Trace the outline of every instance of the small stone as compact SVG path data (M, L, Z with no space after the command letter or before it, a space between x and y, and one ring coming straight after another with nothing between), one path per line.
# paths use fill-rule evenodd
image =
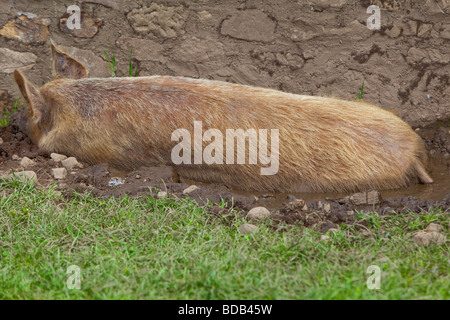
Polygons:
M350 200L353 204L358 205L366 204L367 202L367 197L366 193L362 192L361 193L357 193L350 196Z
M239 232L242 234L253 234L258 232L259 230L260 229L256 226L252 224L244 224L239 227Z
M59 162L63 160L67 159L67 156L60 154L56 153L52 153L50 154L51 160L52 158L55 162Z
M67 22L68 18L64 17L60 19L59 26L61 31L67 33L71 34L73 36L83 38L91 38L95 36L98 32L99 27L103 24L103 20L99 18L86 18L82 16L80 26L82 28L76 29L78 28L69 29L67 26Z
M446 241L446 237L438 232L435 231L429 232L426 230L418 232L415 236L414 240L416 244L422 246L427 247L431 244L435 244L440 245Z
M184 190L183 189L183 194L188 194L200 189L199 187L195 185L192 185L190 186Z
M396 38L396 37L400 36L401 32L402 31L400 27L396 26L393 26L391 29L386 31L386 34L388 34L388 36L392 38Z
M430 232L439 232L443 230L444 229L442 225L434 223L430 223L425 230L426 230Z
M21 159L17 154L13 154L12 159L15 160L20 160Z
M0 138L0 144L2 144L4 142L2 138Z
M421 24L418 30L418 37L427 38L429 38L432 30L433 26L432 24Z
M67 170L71 170L76 167L80 167L79 166L77 159L74 157L69 157L69 158L62 160L61 163Z
M2 178L7 179L14 179L14 177L15 177L21 180L25 179L30 180L33 182L37 182L37 176L35 172L33 171L19 171L21 172L16 172L9 174L5 175L7 176L2 176Z
M302 211L308 211L308 207L306 204L302 207Z
M11 50L7 48L0 48L0 72L10 74L8 73L13 73L16 68L22 71L25 71L30 69L34 66L37 59L36 55L30 52L20 52Z
M4 26L0 31L0 35L8 39L13 39L18 40L26 44L42 44L46 42L49 32L48 26L50 25L50 21L48 19L30 18L27 15L23 14L14 19L7 22Z
M60 180L65 179L67 175L67 171L66 168L53 168L52 170L52 174L55 179Z
M138 173L135 177L135 179L140 179L141 177Z
M246 218L251 220L252 219L263 219L270 216L270 211L264 207L255 207L250 210L247 215Z
M378 191L374 190L367 192L367 204L371 205L375 205L379 203L380 201L380 195Z
M159 199L162 199L166 197L167 197L167 192L163 191L159 191L157 195L158 200Z
M349 199L352 204L357 205L363 205L367 204L372 205L378 204L380 201L380 196L378 191L374 190L371 191L356 193L350 196Z
M330 203L326 203L323 205L323 209L325 213L329 213L331 210L331 205Z
M36 163L34 161L27 157L23 157L20 163L20 166L25 168L31 166L32 166Z

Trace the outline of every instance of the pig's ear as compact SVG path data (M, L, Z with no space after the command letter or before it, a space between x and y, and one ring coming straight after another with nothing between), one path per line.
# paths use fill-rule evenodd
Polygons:
M68 54L64 52L57 48L55 44L51 40L51 52L53 63L53 73L56 78L62 78L79 79L87 77L87 71L85 67L79 62Z
M23 96L31 110L34 118L38 121L40 120L43 114L44 108L44 101L39 91L34 86L31 82L27 80L23 74L17 69L15 69L14 74L15 80Z

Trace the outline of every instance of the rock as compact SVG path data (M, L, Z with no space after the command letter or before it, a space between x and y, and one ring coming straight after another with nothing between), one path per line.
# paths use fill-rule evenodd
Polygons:
M189 14L184 8L183 6L167 6L153 2L149 7L145 6L131 10L127 15L127 18L131 26L135 32L143 34L150 34L150 33L159 38L175 38L185 33L184 27Z
M355 205L375 205L379 203L380 201L380 195L378 191L374 190L370 191L369 191L357 193L354 194L349 197L345 197L343 200L344 204L349 202Z
M15 177L21 180L25 179L30 180L33 182L37 182L37 176L35 172L33 171L21 171L19 172L15 172L2 177L3 178L8 179L12 179Z
M13 154L12 159L13 160L20 160L21 159L17 154Z
M422 231L420 231L415 235L414 240L416 244L422 246L427 247L432 244L436 244L439 245L443 244L446 240L446 237L438 232L434 231L429 232L426 230Z
M166 197L167 197L167 192L163 191L159 191L157 195L158 200L159 199L162 199Z
M247 214L246 218L251 220L252 219L262 219L266 218L270 216L270 211L264 207L254 207L256 208L252 208Z
M52 168L52 174L55 179L60 180L65 179L67 175L67 171L66 168Z
M444 26L443 24L443 30L439 32L441 33L439 34L441 38L448 39L450 40L450 24L445 24Z
M49 19L30 18L23 14L14 19L7 22L0 31L0 35L8 39L13 39L18 40L26 44L44 44L46 41L49 33L48 26L51 24Z
M27 157L23 157L20 163L20 166L25 168L31 166L32 166L36 163L34 161Z
M20 52L11 50L7 48L0 48L0 72L5 73L13 73L16 68L22 71L29 70L34 66L37 59L37 56L32 53L28 52Z
M59 23L59 27L62 32L68 33L75 37L86 38L92 38L98 33L99 27L103 24L103 20L99 18L85 17L81 16L80 29L75 28L70 30L67 26L68 17L64 17L60 19Z
M69 158L62 160L61 163L67 170L71 170L76 167L79 167L79 164L76 158L74 157L69 157Z
M51 160L52 158L55 162L59 162L63 160L67 159L67 156L60 154L56 153L52 153L50 154Z
M432 24L421 24L418 30L418 34L417 32L418 37L425 38L429 38L432 30L433 26Z
M439 232L444 230L442 229L444 229L442 225L434 223L430 223L425 230L429 231L430 232Z
M374 190L367 192L367 204L370 205L375 205L380 203L380 194L378 191Z
M207 11L201 11L198 13L198 17L200 21L204 21L212 19L212 14Z
M4 139L0 138L0 146L3 142L3 140Z
M242 234L253 234L258 232L259 230L260 229L256 226L252 224L244 224L240 226L239 227L239 232Z
M390 30L386 30L386 33L389 37L394 38L398 38L396 37L400 36L402 29L399 27L394 25Z
M271 42L275 37L275 29L276 23L267 16L266 14L259 10L254 9L252 10L246 10L235 14L223 21L221 29L221 34L230 36L234 38L252 41Z
M200 189L199 187L195 185L192 185L190 186L184 190L183 189L183 194L188 194Z
M403 36L415 36L417 33L418 22L414 20L409 20L408 22L403 25Z

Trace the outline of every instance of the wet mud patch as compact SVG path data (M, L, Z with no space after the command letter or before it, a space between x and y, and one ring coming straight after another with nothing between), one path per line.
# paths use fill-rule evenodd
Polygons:
M170 197L179 199L189 197L201 205L206 205L206 210L212 215L226 221L237 215L245 216L250 209L260 206L268 208L270 212L270 218L275 228L280 225L294 225L299 224L323 233L342 224L355 226L358 230L366 228L367 223L361 215L374 211L380 215L402 213L418 213L437 207L447 211L450 207L450 126L442 123L416 130L426 144L431 157L431 174L435 182L431 185L414 185L404 189L384 191L370 190L354 194L293 194L251 193L230 189L224 185L197 183L180 179L169 166L144 167L132 172L122 172L103 164L90 166L84 163L67 171L63 179L55 179L52 169L63 168L62 164L39 150L21 130L17 120L21 117L15 116L9 126L0 127L0 177L5 177L12 172L33 171L36 175L39 188L45 189L52 185L66 197L70 197L76 192L88 192L95 197L112 197L149 195L157 198Z

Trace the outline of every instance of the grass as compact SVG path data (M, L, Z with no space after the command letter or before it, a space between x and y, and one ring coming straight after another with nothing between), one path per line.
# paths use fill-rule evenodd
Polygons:
M23 102L19 107L19 102L22 97L18 97L20 98L16 99L15 103L12 109L12 110L5 109L3 112L3 114L0 114L0 127L4 126L8 126L10 122L11 114L19 110L19 108L22 108L23 106Z
M356 100L362 100L363 96L363 92L364 84L365 79L363 77L362 87L361 85L360 93L357 95Z
M374 237L365 236L351 226L344 226L327 241L319 241L320 234L300 226L287 226L284 232L274 232L269 221L258 222L260 230L256 235L241 235L236 228L247 221L239 216L220 218L213 216L191 199L167 199L155 200L152 196L99 199L86 194L77 194L66 199L52 188L43 192L28 181L0 179L0 299L431 299L448 299L450 257L447 242L441 246L417 247L407 234L424 228L431 222L438 222L446 227L445 235L449 238L448 223L449 214L437 208L420 214L396 214L385 216L361 214L368 222L368 228ZM369 290L366 284L368 276L366 269L374 264L381 269L381 289ZM67 269L74 264L81 269L81 290L67 288Z
M113 50L112 45L111 46L111 59L105 49L104 53L108 63L111 70L111 74L112 78L117 76L116 65L116 61ZM136 77L138 73L137 67L136 67L133 72L132 57L132 49L130 50L129 65L129 69L128 76L131 77Z

